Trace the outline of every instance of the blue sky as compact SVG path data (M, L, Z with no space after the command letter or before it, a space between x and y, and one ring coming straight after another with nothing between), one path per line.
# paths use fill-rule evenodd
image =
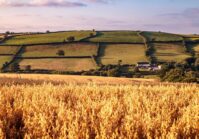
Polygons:
M0 0L0 32L11 31L18 32L25 31L23 32L32 31L44 31L48 30L52 31L65 30L86 30L90 29L105 30L146 30L161 31L177 33L199 33L199 0Z

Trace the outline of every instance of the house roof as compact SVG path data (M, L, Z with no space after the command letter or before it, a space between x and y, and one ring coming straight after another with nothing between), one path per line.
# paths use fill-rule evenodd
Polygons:
M151 64L148 62L139 62L136 64Z

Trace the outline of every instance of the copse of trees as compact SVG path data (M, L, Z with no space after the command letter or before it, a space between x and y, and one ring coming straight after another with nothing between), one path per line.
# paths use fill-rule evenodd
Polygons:
M193 64L188 63L182 64L177 63L179 64L173 63L169 63L167 64L166 64L162 66L162 70L160 71L159 75L162 81L175 82L197 82L198 84L199 80L199 69L196 68L198 67L191 65Z

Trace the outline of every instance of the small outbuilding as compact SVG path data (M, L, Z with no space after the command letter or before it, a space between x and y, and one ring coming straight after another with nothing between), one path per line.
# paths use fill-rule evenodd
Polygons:
M137 65L138 68L150 68L151 66L152 65L148 62L138 62Z

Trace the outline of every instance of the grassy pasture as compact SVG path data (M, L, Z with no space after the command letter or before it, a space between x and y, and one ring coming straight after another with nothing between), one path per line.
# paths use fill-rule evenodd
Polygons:
M92 60L92 59L87 58L81 59L66 59L63 58L59 59L24 59L19 63L22 70L25 66L30 65L32 70L41 70L39 69L47 70L64 71L78 71L94 69L96 68Z
M182 41L183 39L183 38L177 35L173 34L166 33L160 32L143 32L143 35L146 37L148 41L153 42L159 42L174 41L172 42L178 41Z
M34 44L47 43L51 43L62 42L68 38L66 37L73 36L75 37L75 41L78 41L87 37L89 37L90 33L92 33L92 31L69 31L67 32L62 32L52 33L40 34L24 35L17 36L13 37L10 39L4 42L4 44L9 45L17 45Z
M7 63L5 62L10 62L12 60L12 56L0 56L0 68L2 68L3 64Z
M20 48L21 47L13 46L0 46L0 54L15 54Z
M181 62L185 60L185 59L190 57L190 55L189 54L185 52L184 48L181 44L177 44L161 43L156 43L154 44L153 44L156 51L155 54L156 58L157 56L158 61L170 62L172 61L177 62Z
M118 62L118 60L122 60L122 64L135 64L140 61L147 61L147 58L145 56L145 49L144 45L134 44L109 44L111 45L107 45L101 46L103 52L101 52L102 54L101 60L102 64L106 65L107 64L117 64Z
M25 52L21 55L24 57L38 57L53 56L53 57L58 55L56 54L59 50L63 50L65 52L65 56L86 56L97 55L98 46L97 46L94 44L77 43L75 44L51 45L46 45L32 46L28 46L25 48Z
M187 37L183 38L185 39L185 41L191 42L195 42L199 41L199 36L195 37Z
M143 39L139 36L138 36L137 32L127 31L108 31L106 32L100 32L98 36L93 38L89 39L89 41L94 42L105 42L109 43L107 42L122 43L143 43Z

